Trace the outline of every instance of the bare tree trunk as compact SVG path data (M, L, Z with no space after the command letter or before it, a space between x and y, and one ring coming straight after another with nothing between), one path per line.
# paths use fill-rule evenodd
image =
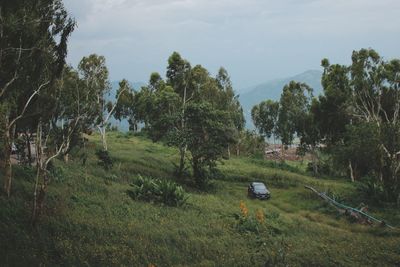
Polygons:
M25 133L26 144L28 153L27 157L28 161L28 164L31 165L32 161L32 154L30 140L31 142L31 135L27 133Z
M45 198L49 181L49 178L47 172L47 166L50 161L45 159L45 156L43 152L43 147L45 146L46 140L43 144L43 130L41 121L38 126L37 133L36 147L37 167L37 172L34 190L34 199L32 213L32 219L31 221L34 226L36 224L43 210ZM60 148L59 153L62 152Z
M236 147L236 156L240 156L240 144L237 144Z
M38 166L35 189L34 194L34 201L32 215L32 224L35 225L43 211L45 199L47 191L49 180L48 173L47 175L47 170L43 169L44 165L40 167ZM43 180L42 181L39 185L39 180Z
M314 146L311 149L312 156L313 172L315 177L319 176L318 175L318 171L317 158L316 150Z
M273 145L274 143L273 148L273 153L274 163L276 166L276 163L277 157L275 153L276 145L276 141L274 133L273 136Z
M41 175L40 176L40 171L39 162L37 162L37 171L35 183L34 192L34 196L32 212L31 222L32 224L36 224L37 220L37 209L38 209L37 205L38 201L38 197L37 195L38 193L39 179Z
M6 128L3 139L4 139L4 170L5 174L4 179L4 191L7 196L10 197L11 192L12 178L12 166L11 162L12 144L12 140L10 134L9 128L7 126Z
M228 151L228 159L230 159L231 155L230 149L230 145L228 143L227 153Z
M354 182L355 181L354 172L352 165L351 160L349 160L349 164L350 176L352 182Z
M108 151L106 136L106 128L103 126L98 126L98 130L99 130L104 151Z
M103 127L102 138L103 147L105 151L108 151L108 149L106 137L106 129L104 128Z
M181 177L183 176L183 172L185 167L185 158L187 147L186 145L185 147L181 147L179 150L180 154L180 162L178 172L178 176Z

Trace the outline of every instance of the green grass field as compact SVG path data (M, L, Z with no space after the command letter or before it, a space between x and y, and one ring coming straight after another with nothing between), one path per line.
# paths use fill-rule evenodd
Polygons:
M335 195L343 202L356 206L362 202L369 203L359 193L356 185L340 179L318 179L308 176L300 165L296 164L289 168L275 168L269 163L258 159L234 158L220 163L221 177L213 182L213 188L204 193L190 187L189 179L177 182L183 184L189 195L186 206L172 207L132 200L127 194L130 182L137 174L165 179L173 179L173 165L178 159L175 150L139 137L128 136L120 133L111 133L108 138L111 155L115 160L114 168L109 173L98 167L94 153L99 140L96 136L90 138L89 157L85 167L75 157L68 165L57 161L56 176L51 182L47 199L46 213L42 217L38 226L32 228L29 223L33 188L34 170L18 167L13 168L15 176L12 198L0 197L0 266L263 266L267 264L274 266L400 266L400 231L357 224L343 217L304 187L310 185ZM241 200L248 207L250 219L260 210L265 215L265 221L254 231L241 229L239 223ZM272 198L268 201L251 200L246 197L247 183L254 180L264 181L272 192ZM377 207L370 204L370 213L386 220L395 226L400 225L400 210L392 206Z

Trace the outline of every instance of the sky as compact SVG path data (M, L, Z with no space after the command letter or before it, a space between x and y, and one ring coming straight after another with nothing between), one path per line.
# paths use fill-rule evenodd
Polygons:
M178 52L193 65L200 64L206 68L214 75L221 66L226 68L237 91L271 80L295 75L310 69L320 69L321 58L329 58L332 63L349 64L352 51L364 48L373 48L386 59L400 58L400 0L224 0L64 0L64 5L77 22L78 26L71 37L69 47L68 63L76 67L82 57L94 53L105 56L111 80L120 80L125 78L133 82L147 82L151 73L156 71L164 75L168 58L174 51Z

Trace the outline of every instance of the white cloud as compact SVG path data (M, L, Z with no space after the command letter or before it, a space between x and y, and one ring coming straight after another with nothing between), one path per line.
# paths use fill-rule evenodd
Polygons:
M113 79L124 76L130 79L144 80L151 71L164 68L166 59L172 51L177 50L194 63L201 63L213 70L220 65L226 66L238 84L244 86L278 76L283 76L312 67L318 67L320 57L332 57L341 60L350 56L351 50L370 46L385 50L380 52L390 57L394 56L399 57L397 48L400 44L400 0L285 0L279 1L265 0L84 0L65 0L65 5L77 19L79 27L75 32L70 43L70 60L75 63L84 55L93 52L106 54Z

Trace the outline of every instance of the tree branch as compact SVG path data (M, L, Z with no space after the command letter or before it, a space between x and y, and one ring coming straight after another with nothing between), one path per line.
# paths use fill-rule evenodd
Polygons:
M25 105L19 116L18 116L9 124L9 128L10 128L20 119L24 116L24 114L30 103L34 97L34 96L38 94L42 88L50 83L49 81L45 83L41 85L40 85L38 89L34 91L32 95L30 96Z

